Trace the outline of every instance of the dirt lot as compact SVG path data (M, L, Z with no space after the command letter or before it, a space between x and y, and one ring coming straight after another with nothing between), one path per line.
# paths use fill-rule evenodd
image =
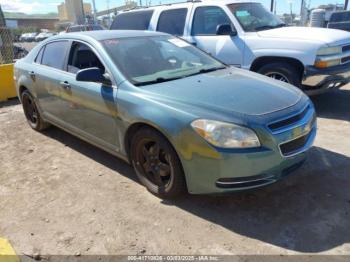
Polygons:
M0 104L0 236L9 239L19 254L32 254L36 252L43 254L249 254L283 254L306 253L350 254L350 87L339 91L314 98L318 114L319 132L314 146L305 165L293 175L281 182L257 191L221 196L188 196L176 201L164 201L150 194L136 180L134 172L128 165L112 156L56 128L51 129L42 134L31 130L26 123L20 105L14 101Z

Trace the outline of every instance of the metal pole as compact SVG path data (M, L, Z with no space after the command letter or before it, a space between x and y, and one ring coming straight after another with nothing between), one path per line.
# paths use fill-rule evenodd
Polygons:
M347 10L348 6L348 0L345 0L344 10Z
M271 0L270 11L273 12L274 6L274 0Z
M304 1L306 0L301 0L301 4L300 15L302 15L304 7Z
M97 15L96 17L97 11L95 1L96 0L92 0L93 8L94 15L93 13L94 23L98 22L97 21Z

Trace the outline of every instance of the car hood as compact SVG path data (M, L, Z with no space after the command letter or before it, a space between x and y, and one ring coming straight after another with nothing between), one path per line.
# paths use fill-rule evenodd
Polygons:
M345 31L333 29L324 28L304 27L284 27L268 30L260 31L257 33L260 37L269 38L297 39L311 41L315 41L331 45L341 45L346 43L350 43L349 33Z
M234 112L246 115L261 115L270 113L284 109L294 105L300 100L303 93L295 87L267 77L241 69L231 69L219 70L211 73L203 74L172 81L146 86L142 88L158 96L166 97L170 101L176 101L201 108L205 110L217 110L229 112Z

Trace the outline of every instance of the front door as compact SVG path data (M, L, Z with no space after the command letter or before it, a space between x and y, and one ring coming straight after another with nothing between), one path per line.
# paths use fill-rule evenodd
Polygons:
M223 9L217 6L197 6L194 10L191 33L187 40L206 52L227 64L241 67L243 60L244 43L238 35L234 36L224 35L217 35L216 32L217 26L221 24L230 24L233 29L234 27L229 18Z
M90 82L80 82L76 80L76 74L79 70L88 68L97 67L105 71L105 67L91 47L86 44L79 42L73 42L71 48L69 55L67 69L68 73L62 81L65 86L62 90L61 95L63 104L64 120L68 128L80 134L91 141L115 151L119 148L117 136L116 118L118 114L116 105L117 91L116 87L112 86L106 86L100 83Z

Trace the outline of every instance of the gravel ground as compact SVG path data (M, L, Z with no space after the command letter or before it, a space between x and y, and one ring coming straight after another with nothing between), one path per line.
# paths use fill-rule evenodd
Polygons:
M35 132L26 124L21 106L15 101L0 104L0 236L11 241L18 254L220 254L288 254L313 253L350 255L350 105L350 87L320 96L313 99L317 108L319 129L315 144L305 165L293 175L278 183L256 191L219 196L187 196L176 201L164 201L147 192L137 181L132 168L120 160L56 128L52 128L43 133Z

